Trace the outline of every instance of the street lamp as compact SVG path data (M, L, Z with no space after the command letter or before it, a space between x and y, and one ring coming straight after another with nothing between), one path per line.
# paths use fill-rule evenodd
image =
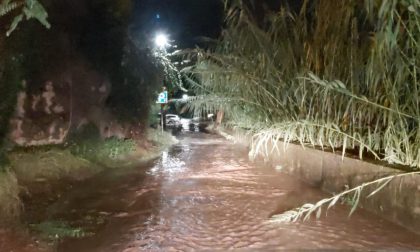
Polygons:
M157 34L155 38L155 43L158 48L162 49L166 48L169 44L169 41L167 35L160 33L161 34Z

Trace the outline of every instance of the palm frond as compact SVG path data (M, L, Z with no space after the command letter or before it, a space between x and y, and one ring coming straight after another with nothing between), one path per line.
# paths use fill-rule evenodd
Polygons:
M0 5L0 17L4 16L16 9L23 5L23 2L10 2L10 0L4 0Z
M320 218L324 206L328 207L324 211L327 211L342 199L347 197L350 199L351 207L350 211L349 216L353 214L357 208L358 204L359 204L363 189L364 190L370 190L369 195L367 195L367 199L380 191L384 188L393 180L407 176L411 176L420 175L420 172L410 172L412 173L407 173L392 175L372 181L342 192L329 198L323 199L313 204L309 203L305 204L302 206L271 217L270 222L279 223L295 222L302 219L307 221L315 212L316 218Z

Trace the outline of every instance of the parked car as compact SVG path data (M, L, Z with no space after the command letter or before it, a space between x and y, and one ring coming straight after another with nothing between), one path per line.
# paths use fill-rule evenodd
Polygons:
M181 119L178 115L174 114L166 114L166 125L170 127L177 127L181 126Z

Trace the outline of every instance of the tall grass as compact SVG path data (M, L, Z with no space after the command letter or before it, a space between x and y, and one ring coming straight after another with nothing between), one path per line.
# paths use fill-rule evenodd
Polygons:
M8 154L12 171L15 173L20 184L25 186L35 181L42 181L55 180L65 178L77 178L81 177L87 173L93 174L100 170L96 165L82 158L75 156L68 150L64 150L57 147L50 147L49 149L27 150L21 150L12 152Z
M195 112L224 110L230 125L245 128L254 133L253 153L257 153L256 148L272 141L299 142L305 145L319 146L335 150L339 149L344 155L348 149L358 150L361 159L366 152L371 152L375 158L395 164L410 166L415 169L420 167L420 84L419 80L420 53L420 0L401 0L378 1L372 0L312 1L306 0L298 13L291 13L285 8L269 16L262 24L258 24L241 2L227 4L226 28L216 49L212 51L198 51L196 66L184 70L195 75L190 80L198 95L189 105Z
M0 172L0 224L4 224L8 223L12 221L16 221L20 214L22 209L22 205L21 201L19 197L20 189L16 177L13 173L6 171L8 172Z

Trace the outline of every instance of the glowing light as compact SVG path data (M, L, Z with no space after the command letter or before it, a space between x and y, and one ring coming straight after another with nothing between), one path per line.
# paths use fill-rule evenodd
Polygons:
M164 48L168 46L169 45L168 41L168 37L166 35L162 34L158 34L155 39L155 44L160 48Z
M186 94L185 93L182 97L183 100L188 100L189 96Z

